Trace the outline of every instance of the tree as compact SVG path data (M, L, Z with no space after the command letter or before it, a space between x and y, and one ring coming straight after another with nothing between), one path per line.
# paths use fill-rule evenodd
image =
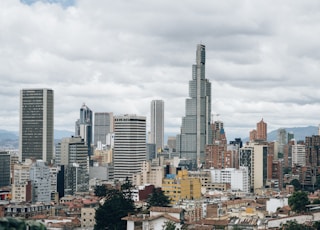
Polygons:
M314 200L313 200L312 204L320 204L320 199L316 199Z
M108 229L118 229L116 230L126 229L126 221L120 219L124 217L130 213L134 212L134 203L132 199L126 197L122 191L116 190L108 190L106 195L104 204L99 207L96 212L95 217L96 223L94 227L95 230Z
M121 190L124 195L127 199L131 199L132 197L132 190L133 186L131 182L128 178L127 176L124 182L121 186Z
M313 228L309 226L305 226L307 225L297 223L297 221L295 220L289 220L291 221L287 221L284 225L283 223L282 229L289 230L312 230Z
M310 203L308 198L308 194L306 192L302 191L296 191L298 192L294 192L290 197L289 196L288 203L291 208L293 212L294 211L298 213L300 213L306 210L306 205L308 205Z
M153 206L166 207L168 207L170 203L170 200L164 193L161 189L162 188L154 188L152 193L149 196L147 200L148 205L148 209L149 208Z
M301 190L301 185L299 181L300 180L294 179L289 183L294 186L295 191Z
M107 189L105 185L97 185L94 190L94 194L99 197L105 197L107 193Z
M165 221L164 225L162 226L163 228L163 230L175 230L176 226L174 222L170 221Z

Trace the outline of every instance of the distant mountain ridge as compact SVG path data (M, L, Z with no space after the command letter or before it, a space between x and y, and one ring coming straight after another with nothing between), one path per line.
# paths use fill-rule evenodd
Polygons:
M309 126L305 127L300 127L286 128L282 128L285 129L287 133L293 133L294 135L294 139L298 141L301 140L303 140L304 141L306 136L318 135L318 127L316 126ZM274 130L268 133L268 141L273 141L277 140L277 135L278 129L276 130Z
M1 129L0 130L0 140L1 142L7 140L18 140L19 138L19 133L14 131L9 131ZM71 137L75 133L67 130L54 130L54 139L61 139L65 137Z

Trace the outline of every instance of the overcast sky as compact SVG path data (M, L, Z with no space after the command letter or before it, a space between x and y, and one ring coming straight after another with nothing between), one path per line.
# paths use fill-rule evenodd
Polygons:
M250 132L262 118L268 123L268 132L283 127L317 126L320 122L320 0L301 1L289 0L278 1L242 0L225 1L217 0L161 0L156 1L144 0L54 0L48 1L26 0L0 0L0 88L2 107L0 111L0 129L19 131L19 99L20 88L52 88L55 94L55 129L74 131L74 121L79 118L80 107L84 102L95 112L112 112L116 115L125 114L134 114L146 116L149 128L150 102L154 99L162 99L165 103L165 133L178 134L181 123L181 118L185 113L185 100L188 96L188 83L192 75L192 66L195 62L196 45L202 42L206 47L206 77L212 82L212 113L221 115L213 117L224 122L228 140L238 137L247 137Z

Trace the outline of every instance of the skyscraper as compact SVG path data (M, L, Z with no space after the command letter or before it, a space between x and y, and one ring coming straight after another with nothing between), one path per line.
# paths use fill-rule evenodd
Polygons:
M155 100L151 101L151 143L155 144L156 146L156 152L159 152L164 146L164 101L162 100Z
M88 171L88 146L81 137L73 137L69 138L63 138L56 146L56 165L61 166L61 170L63 170L63 178L64 182L63 187L64 187L62 193L70 195L74 195L76 191L77 192L81 192L89 190L88 189L89 176Z
M181 133L177 137L177 152L179 152L181 157L192 161L193 165L193 168L199 167L205 162L205 145L212 143L212 129L210 128L211 118L211 84L208 79L205 78L205 46L201 44L197 45L196 58L196 63L192 67L192 79L189 83L189 98L186 99L186 115L182 118Z
M10 177L10 166L11 168L10 161L10 156L9 152L3 151L1 151L0 154L0 187L7 186L8 186L11 184Z
M113 132L113 113L103 112L99 112L94 114L94 145L97 146L97 142L101 142L101 144L106 144L107 133L108 134L112 132Z
M264 122L263 119L261 121L257 123L257 140L267 141L267 123Z
M146 159L146 117L133 115L125 115L121 116L115 116L114 121L114 129L115 133L114 144L114 179L124 179L127 177L131 180L133 174L141 171L142 164Z
M90 157L92 154L92 150L91 146L92 142L92 111L84 102L82 106L80 109L80 120L79 118L76 122L76 128L75 132L76 136L80 136L84 140L88 147L88 156Z
M52 159L54 148L54 94L53 90L49 89L24 89L20 91L20 113L19 148L19 160L23 161L27 158L41 159L45 161L50 162Z

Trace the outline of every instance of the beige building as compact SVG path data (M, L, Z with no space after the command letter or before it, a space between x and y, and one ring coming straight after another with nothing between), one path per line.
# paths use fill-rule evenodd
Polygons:
M240 149L240 157L239 155L240 161L240 166L243 166L248 168L249 181L251 190L255 191L260 189L264 187L267 179L267 162L268 146L263 144L259 144L254 142L250 142L250 143L244 146Z
M162 160L160 158L158 163L153 162L149 161L145 161L142 163L141 172L139 173L133 174L133 179L132 177L133 185L134 185L138 186L147 184L151 184L155 186L156 187L161 187L162 185L162 180L164 176L164 169L161 162L163 162L163 157Z
M13 168L13 172L12 193L12 201L17 202L27 202L31 201L32 197L31 191L30 170L30 169L32 165L32 160L28 159L27 158L23 164L14 164Z
M97 148L94 152L94 156L92 157L95 161L99 162L99 165L103 165L107 164L112 163L112 155L113 149L111 148L106 148L108 149L98 150Z
M95 215L96 209L94 208L81 208L81 228L84 229L93 229L93 228L95 224Z

